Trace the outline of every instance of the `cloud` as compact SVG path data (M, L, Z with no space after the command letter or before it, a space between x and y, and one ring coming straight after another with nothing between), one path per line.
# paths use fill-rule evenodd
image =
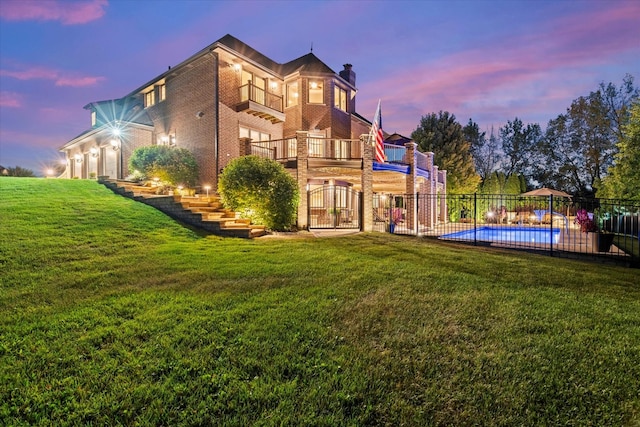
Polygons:
M23 99L22 95L14 92L2 91L0 93L0 107L11 108L18 108L22 107L23 103L22 104Z
M81 76L64 72L58 70L40 67L34 67L16 71L0 69L0 76L4 76L14 78L20 80L28 80L41 79L54 81L55 86L80 87L93 86L106 79L100 76Z
M635 17L640 16L640 3L628 2L603 10L593 10L567 17L559 17L534 31L523 35L496 39L484 46L471 48L396 69L379 79L371 80L359 88L362 93L375 93L383 97L383 112L391 126L401 132L414 129L421 115L442 110L452 112L463 125L470 116L491 123L505 122L517 116L530 121L544 121L564 111L574 98L596 89L597 79L595 70L600 66L612 63L619 55L640 54L640 28ZM373 112L375 101L368 99L358 105ZM574 93L583 87L586 93Z
M84 24L101 18L105 13L105 9L108 4L108 0L73 1L75 2L51 0L46 1L38 0L24 0L16 1L4 1L3 6L0 10L0 17L8 21L59 21L65 25L71 25Z
M55 80L55 86L63 86L80 87L91 86L95 85L106 78L102 77L91 77L88 76L84 77L61 77Z

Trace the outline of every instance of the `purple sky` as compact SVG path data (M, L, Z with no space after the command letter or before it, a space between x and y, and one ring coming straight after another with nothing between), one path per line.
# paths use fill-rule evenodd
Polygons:
M235 36L277 62L286 62L308 53L313 43L313 52L337 73L344 63L351 63L357 75L357 112L372 120L378 99L382 99L383 129L409 136L423 115L442 110L452 112L463 125L471 118L484 130L499 127L518 116L526 123L538 123L544 128L549 120L564 112L574 99L596 89L601 81L620 84L626 72L632 74L640 86L640 0L469 1L282 1L96 0L74 1L50 0L0 0L0 164L6 167L20 165L41 174L46 163L62 157L58 148L90 126L90 114L81 107L90 102L121 97L228 33Z

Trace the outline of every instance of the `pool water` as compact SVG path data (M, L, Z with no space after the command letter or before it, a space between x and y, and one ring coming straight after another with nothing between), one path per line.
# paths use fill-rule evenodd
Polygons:
M509 227L492 227L484 226L476 228L442 235L439 237L443 239L462 240L472 240L496 242L533 243L548 244L553 240L554 245L559 242L560 234L560 228L551 229L541 228Z

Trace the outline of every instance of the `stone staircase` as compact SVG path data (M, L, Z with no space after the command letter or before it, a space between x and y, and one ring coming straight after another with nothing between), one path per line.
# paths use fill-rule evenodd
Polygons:
M204 195L187 196L177 195L157 195L155 187L139 185L124 181L99 178L99 182L116 193L151 206L163 212L172 218L197 228L205 230L219 236L249 238L259 237L267 234L264 226L251 224L249 219L240 218L238 214L223 207L218 196L212 195L208 196Z

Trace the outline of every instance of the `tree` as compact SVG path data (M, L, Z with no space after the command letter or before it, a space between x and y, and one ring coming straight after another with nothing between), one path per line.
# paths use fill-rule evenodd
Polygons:
M618 140L622 140L624 136L622 128L628 120L629 110L634 101L640 96L640 89L634 86L634 78L631 74L626 74L620 87L617 87L611 82L605 85L603 81L600 83L598 91L602 97L602 105L604 108L604 114L606 114L612 134L616 135Z
M525 125L517 116L513 121L508 121L506 125L500 128L499 132L503 150L505 157L503 169L507 176L522 174L530 181L534 175L534 166L538 163L536 157L539 144L542 138L542 131L539 124L529 124Z
M14 167L9 167L2 170L0 176L25 177L35 177L36 175L32 170L18 166Z
M629 199L633 200L640 201L640 102L637 98L629 110L629 116L626 123L621 126L621 133L622 137L617 145L618 149L613 166L609 168L609 175L603 179L603 187L602 192L598 191L598 195L603 197Z
M481 179L476 172L473 160L470 151L470 143L466 140L462 130L462 126L457 122L455 116L447 112L440 111L438 114L432 113L421 118L420 124L411 136L418 146L418 151L434 153L434 161L440 168L447 171L447 192L451 194L471 193L475 191Z
M163 182L173 185L177 185L194 186L198 180L198 165L194 156L189 150L181 148L176 148L160 145L137 148L132 154L129 160L129 169L139 171L147 178L158 178Z
M617 143L623 139L623 124L629 119L629 109L632 102L638 99L638 89L633 86L633 76L626 75L620 88L611 83L601 83L598 90L574 100L565 113L550 121L540 146L541 160L537 169L535 179L544 185L585 196L593 196L612 164L615 154L618 150Z
M272 230L288 230L295 224L297 207L299 200L299 193L296 180L278 162L252 155L240 157L233 160L225 167L219 179L218 191L225 206L252 220L255 224L262 224Z
M470 118L468 124L462 128L465 139L470 145L470 152L474 160L475 167L482 180L486 179L498 167L500 160L500 153L497 139L492 126L489 138L486 137L486 132L481 132L478 125Z

